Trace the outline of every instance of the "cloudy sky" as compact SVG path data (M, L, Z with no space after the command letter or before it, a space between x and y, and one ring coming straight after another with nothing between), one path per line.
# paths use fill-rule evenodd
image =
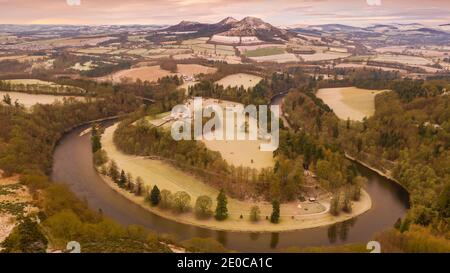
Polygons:
M183 20L207 22L215 22L227 16L232 16L238 19L248 16L254 16L259 17L277 26L283 26L309 24L340 23L358 26L376 23L389 23L393 22L404 23L418 22L428 25L435 25L450 23L450 0L304 0L30 0L0 0L1 11L0 24L145 24L173 24Z

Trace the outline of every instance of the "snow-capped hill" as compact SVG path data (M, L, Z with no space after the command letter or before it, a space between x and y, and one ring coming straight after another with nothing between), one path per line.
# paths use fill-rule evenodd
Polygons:
M216 24L221 25L230 25L235 23L239 21L238 20L232 17L228 17L222 20L218 23Z

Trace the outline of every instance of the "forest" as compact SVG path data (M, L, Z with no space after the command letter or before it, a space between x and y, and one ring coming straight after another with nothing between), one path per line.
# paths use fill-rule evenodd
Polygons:
M360 122L338 120L332 111L325 109L320 99L313 99L315 90L323 85L310 85L310 89L294 89L286 98L285 109L293 124L296 133L303 137L303 145L292 145L292 147L302 147L300 152L304 158L312 158L314 163L312 166L319 178L329 178L330 170L333 175L332 184L342 184L340 176L345 178L345 163L342 167L346 153L364 162L389 174L409 191L412 205L407 216L398 225L418 225L430 228L432 232L448 238L449 234L450 190L450 98L446 93L450 82L444 79L421 80L403 79L387 79L382 87L371 82L380 80L362 73L360 78L356 77L352 80L345 80L341 85L354 84L367 88L385 88L393 90L377 95L375 102L375 115ZM308 149L303 148L306 142L304 135L309 135L315 144ZM290 155L294 152L286 146L280 150ZM321 146L326 152L321 152L314 147ZM290 142L296 141L294 137L288 135Z

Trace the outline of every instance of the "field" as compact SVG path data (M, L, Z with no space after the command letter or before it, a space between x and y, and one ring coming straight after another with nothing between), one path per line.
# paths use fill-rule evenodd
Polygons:
M72 69L80 71L89 71L96 67L96 65L91 61L81 64L79 63L77 63L73 66L70 68Z
M194 76L198 74L212 74L216 72L217 70L217 68L213 67L209 67L196 64L179 64L177 65L178 69L178 73L185 75L192 76Z
M119 82L124 79L130 79L131 81L135 81L139 79L143 81L156 82L160 78L167 76L175 74L168 71L163 70L158 66L149 66L147 67L132 68L125 70L119 71L109 76L99 78L99 80L111 80L114 82Z
M0 82L9 84L8 91L17 91L31 93L42 93L55 95L74 94L84 94L87 92L83 89L78 87L73 86L61 85L51 82L33 79L15 79L11 80L4 80Z
M245 52L259 49L270 48L281 48L283 49L287 47L285 45L271 44L261 44L259 45L251 45L239 46L235 47L239 50L240 53L245 54Z
M282 48L278 47L269 47L265 48L260 48L253 50L249 50L244 53L245 56L248 57L258 57L267 56L284 54L285 52L286 51Z
M222 85L226 88L229 87L237 87L244 86L245 89L251 88L258 84L262 79L261 77L249 74L239 73L238 74L234 74L227 76L216 82L217 84Z
M43 56L35 56L21 55L17 55L15 56L4 56L0 57L0 61L13 60L20 62L33 62L37 61L44 60L45 57Z
M383 62L387 62L398 63L408 65L418 65L422 66L429 65L433 64L433 62L427 59L420 57L411 56L405 55L392 55L387 54L383 55L379 55L374 58L373 61Z
M147 66L128 69L117 72L109 76L99 78L99 80L111 80L114 82L119 82L123 79L129 79L133 81L139 79L143 81L155 82L159 79L163 77L174 75L184 75L193 76L197 74L204 73L204 74L215 73L216 68L207 67L195 64L178 64L178 73L174 73L161 69L160 66Z
M231 46L222 45L204 44L194 44L196 45L191 45L191 49L197 54L204 55L227 56L235 56L235 51L233 47Z
M357 63L342 63L335 66L337 68L346 68L361 69L365 68L370 69L380 69L383 71L397 71L401 73L406 74L407 72L406 70L394 68L377 66L373 66Z
M115 50L117 49L114 47L93 47L91 48L80 49L76 51L77 53L90 54L105 54Z
M338 59L345 58L350 56L352 55L348 53L332 52L322 52L324 53L306 54L300 54L297 56L301 58L306 62L311 62L322 61Z
M34 94L30 94L18 92L0 91L0 100L3 100L3 96L7 94L9 94L11 98L13 104L17 99L18 103L22 104L27 108L29 108L36 104L51 104L57 101L58 101L62 102L64 98L68 99L69 98L74 98L78 100L81 100L85 98L83 97L69 96L60 96L48 95Z
M375 111L374 99L376 95L385 91L361 89L354 87L345 87L343 88L327 88L318 90L316 95L332 108L335 113L340 119L345 120L349 118L356 121L362 121L364 117L369 117L373 115Z
M251 59L257 62L274 62L279 63L298 62L299 60L295 54L287 53L281 53L283 54L265 56L255 57L251 57Z

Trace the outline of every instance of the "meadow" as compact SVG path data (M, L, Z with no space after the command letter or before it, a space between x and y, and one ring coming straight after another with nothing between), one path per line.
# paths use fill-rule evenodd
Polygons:
M285 52L286 51L282 48L278 47L268 47L264 48L260 48L246 51L244 54L247 57L258 57L267 56L284 54Z
M230 87L237 87L244 86L245 89L251 88L257 85L262 79L261 77L249 74L241 73L237 73L239 74L233 74L225 77L216 82L216 84L223 85L225 88Z
M85 99L83 97L69 96L57 96L53 95L35 94L29 94L20 92L0 91L0 100L3 100L4 96L8 94L9 94L10 97L13 104L16 101L20 104L24 105L24 107L29 108L37 104L52 104L58 101L61 102L65 99L73 98L79 100Z
M385 91L386 90L373 90L361 89L354 87L345 87L341 88L331 88L319 89L316 96L321 99L332 108L334 112L340 119L345 120L349 118L356 121L362 121L364 117L369 117L373 115L375 111L375 105L374 100L376 95Z

